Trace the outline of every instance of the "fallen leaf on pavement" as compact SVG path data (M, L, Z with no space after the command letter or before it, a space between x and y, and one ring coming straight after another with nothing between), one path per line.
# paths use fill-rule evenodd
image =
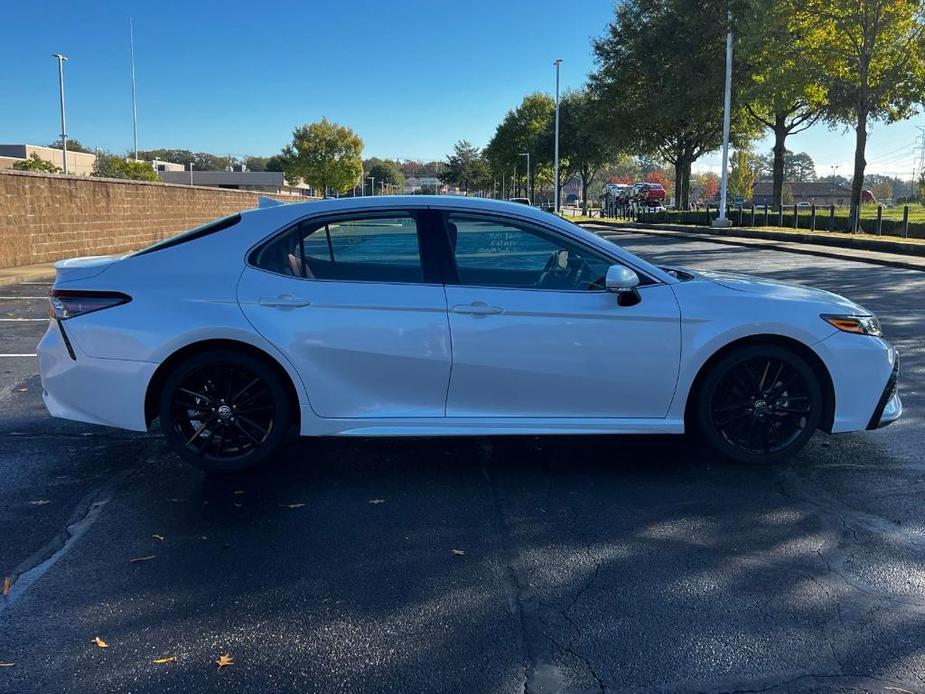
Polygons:
M367 503L372 504L380 504L385 503L385 499L372 499Z
M217 659L216 663L219 669L223 667L228 666L233 664L233 658L227 653L222 655Z
M129 559L130 563L134 563L147 561L155 558L157 555L147 555L149 556L138 557Z
M5 668L14 667L16 663L12 662L0 662L0 667Z
M98 636L97 636L91 641L100 648L108 648L108 644L102 639Z
M246 493L246 491L244 490L234 490L233 494L236 495L242 495Z
M7 595L12 585L12 581L11 577L5 577L3 581L2 588L2 593L5 597Z
M50 503L50 501L45 499L41 499L39 500L34 500L29 502L30 505L37 506L42 506Z
M157 541L163 542L165 538L162 536L158 534L153 534L152 537L154 539L159 540Z
M174 656L166 656L168 657L157 658L153 660L153 664L163 664L172 662L178 659Z
M453 548L455 549L451 549L451 553L458 556L464 555L466 553L462 550Z
M279 506L283 508L294 509L300 508L305 506L307 504L303 503L293 503L291 504L280 504Z

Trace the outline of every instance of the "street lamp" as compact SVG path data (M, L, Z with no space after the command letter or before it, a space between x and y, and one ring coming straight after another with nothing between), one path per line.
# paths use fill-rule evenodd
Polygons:
M532 205L531 185L530 174L530 152L520 153L519 156L525 156L527 161L527 183L526 196L530 204Z
M52 54L58 60L59 72L60 111L61 119L61 129L63 161L63 174L68 175L67 147L66 120L65 111L64 80L63 63L69 59L61 54Z
M730 9L727 13L726 59L725 70L724 103L723 128L722 167L720 202L720 207L717 219L713 221L713 226L722 227L731 226L731 221L726 218L726 211L728 184L728 162L730 131L731 89L733 41L732 24L732 14Z
M554 209L556 214L558 214L560 205L559 194L559 97L559 83L561 58L554 61L556 73L555 102L555 134L554 157Z
M375 195L375 177L373 176L367 176L367 179L371 180L370 193L370 195Z
M833 187L835 184L835 178L836 172L839 167L839 165L835 164L834 165L830 165L830 167L832 171L832 177L831 175Z

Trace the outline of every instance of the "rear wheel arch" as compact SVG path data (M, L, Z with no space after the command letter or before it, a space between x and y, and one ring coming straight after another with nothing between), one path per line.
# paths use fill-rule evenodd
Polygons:
M706 376L717 363L727 355L746 346L763 345L771 345L790 350L805 360L812 369L818 380L823 394L823 410L819 428L830 433L834 421L835 405L835 394L833 382L827 367L819 356L811 347L793 338L774 334L760 334L737 339L716 350L701 366L687 394L684 416L686 427L694 422L696 403L700 388Z
M300 426L301 418L301 408L297 390L292 378L283 365L274 357L258 347L241 341L229 339L210 339L189 344L177 350L161 363L153 375L148 385L145 398L145 420L149 427L158 415L160 394L167 379L177 366L193 356L208 351L218 349L233 350L248 354L261 360L276 372L285 388L290 410L290 422Z

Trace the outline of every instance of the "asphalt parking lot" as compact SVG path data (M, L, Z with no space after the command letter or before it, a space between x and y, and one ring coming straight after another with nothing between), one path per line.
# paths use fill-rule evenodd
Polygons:
M0 692L310 692L873 691L925 691L925 426L925 273L840 260L620 232L622 245L657 262L754 273L838 291L878 313L888 337L903 353L904 420L884 430L836 436L817 435L793 464L759 469L727 465L691 449L685 440L588 437L299 441L289 446L283 459L264 471L230 477L207 476L178 461L158 438L50 419L42 405L33 351L45 328L45 285L0 286L0 393L0 575L16 578L0 606ZM219 669L214 661L227 652L234 664Z

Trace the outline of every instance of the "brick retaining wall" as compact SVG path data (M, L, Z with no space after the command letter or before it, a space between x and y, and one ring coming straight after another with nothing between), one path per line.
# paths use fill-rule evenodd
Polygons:
M295 197L243 191L108 179L6 171L0 171L0 268L42 263L69 257L127 252L221 216L257 206L258 197L265 195L286 202L292 202Z

